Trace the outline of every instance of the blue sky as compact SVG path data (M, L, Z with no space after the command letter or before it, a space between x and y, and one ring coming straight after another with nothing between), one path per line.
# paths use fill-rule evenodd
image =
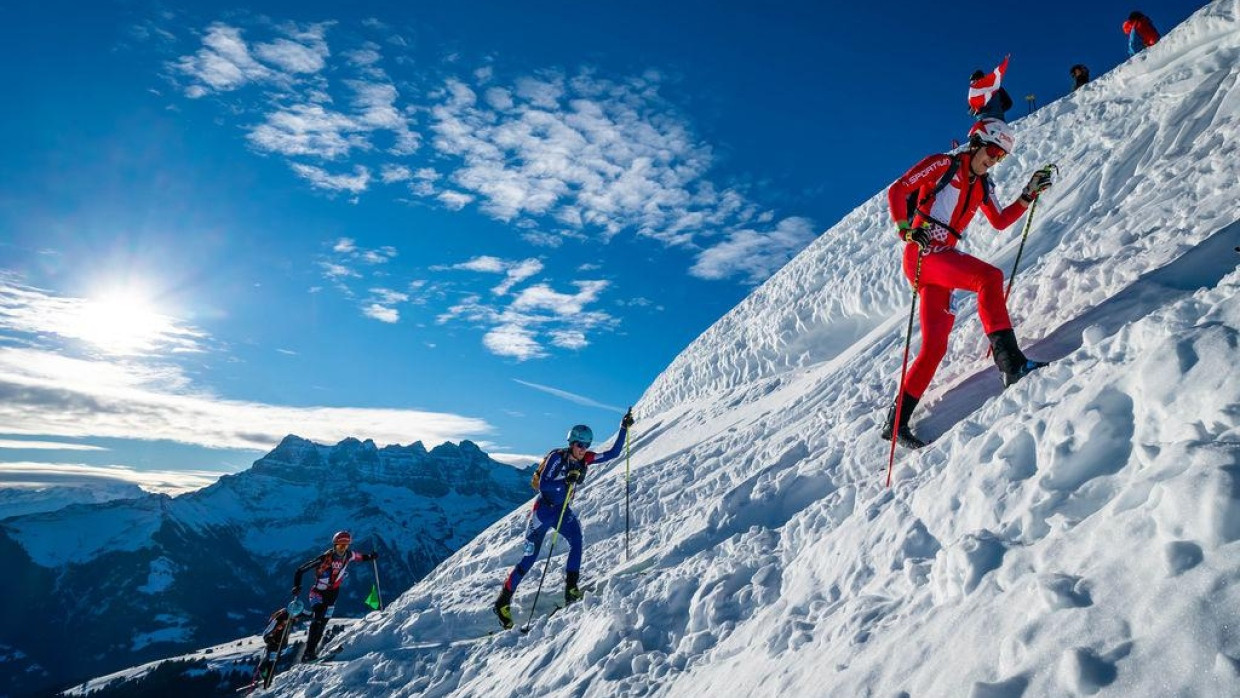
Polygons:
M946 148L971 125L964 106L968 74L1013 55L1006 83L1022 115L1026 93L1044 104L1069 91L1068 66L1086 62L1096 77L1128 57L1119 26L1133 6L1111 2L1003 4L957 11L918 2L827 8L820 3L490 3L252 3L245 6L52 2L8 7L0 47L7 108L0 111L0 405L0 459L8 482L49 479L48 470L133 479L169 491L243 468L288 432L326 442L353 435L383 443L472 439L491 452L531 457L559 444L568 425L586 421L602 439L652 380L681 349L810 241L925 154ZM1195 3L1154 2L1140 7L1166 32L1198 7Z

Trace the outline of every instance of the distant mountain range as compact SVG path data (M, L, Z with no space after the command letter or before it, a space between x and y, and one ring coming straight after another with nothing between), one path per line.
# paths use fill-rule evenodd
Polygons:
M59 510L72 504L87 503L100 503L120 499L131 499L145 497L149 494L135 484L110 481L100 481L86 486L66 485L35 488L9 487L0 488L0 520L15 516Z
M0 553L8 562L11 588L0 599L0 680L10 695L43 694L100 674L259 632L270 612L287 601L294 570L301 563L328 548L334 531L350 529L358 551L378 550L383 595L393 599L475 535L530 497L529 473L491 459L472 442L446 443L428 451L421 443L379 448L372 442L347 439L329 448L291 435L249 469L195 492L173 497L152 494L97 503L76 503L62 508L8 518L0 523ZM370 565L353 568L336 610L337 616L358 616L369 610L361 603L373 581Z

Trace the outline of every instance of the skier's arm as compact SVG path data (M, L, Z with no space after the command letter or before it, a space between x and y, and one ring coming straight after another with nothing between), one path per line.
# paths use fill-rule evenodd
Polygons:
M307 571L317 566L323 559L324 555L319 555L304 563L295 571L294 582L294 588L300 588L303 574Z
M898 228L898 237L903 231L899 229L906 227L911 213L908 209L908 198L910 194L917 193L917 202L921 199L925 187L934 185L952 162L951 156L943 154L935 154L925 158L894 182L888 189L888 202L891 215Z
M1019 198L1000 211L994 203L994 194L992 190L989 196L982 202L982 211L992 226L998 230L1004 230L1020 219L1027 209L1029 204L1024 198ZM983 186L989 186L988 182Z
M627 439L627 435L628 431L627 427L622 426L612 446L605 452L601 454L593 454L593 458L587 460L592 464L606 462L619 456Z

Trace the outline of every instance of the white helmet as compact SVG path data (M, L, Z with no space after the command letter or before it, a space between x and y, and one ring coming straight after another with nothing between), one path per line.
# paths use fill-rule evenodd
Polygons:
M1015 140L1011 130L1004 120L992 118L987 118L978 121L971 129L969 133L969 142L976 147L985 144L993 144L1003 149L1006 153L1011 154L1014 148Z

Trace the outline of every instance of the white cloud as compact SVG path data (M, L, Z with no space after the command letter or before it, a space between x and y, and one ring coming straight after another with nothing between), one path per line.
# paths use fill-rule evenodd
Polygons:
M84 444L60 442L11 440L7 439L0 439L0 449L9 449L20 450L24 449L39 450L97 451L104 451L109 450L102 447Z
M384 164L381 169L381 181L385 184L407 181L413 178L413 173L409 168L402 165L398 165Z
M483 255L453 266L450 268L480 272L497 273L502 273L509 267L509 263L497 257L487 255Z
M346 191L354 193L359 193L366 190L370 181L370 171L360 165L354 166L354 174L331 174L319 167L297 163L290 163L290 167L300 176L309 181L317 188L333 191Z
M436 198L448 208L455 211L462 209L476 198L468 194L455 191L443 191Z
M535 383L525 381L518 379L512 379L517 383L561 398L580 405L599 408L623 414L625 410L621 408L599 402L584 396L560 389Z
M554 330L549 333L551 335L553 344L562 348L573 350L579 350L585 348L589 343L584 333L578 330L572 329Z
M810 220L798 217L781 220L774 230L763 232L747 229L730 232L725 241L701 251L691 270L692 275L707 279L719 279L738 274L744 275L749 283L757 284L771 275L814 239L815 234Z
M545 284L537 284L521 291L511 305L514 310L525 311L547 310L559 316L568 316L581 314L585 306L596 301L603 290L609 285L608 281L598 280L594 281L578 281L573 283L580 289L576 294L558 293Z
M201 352L208 337L205 333L143 304L139 299L110 299L106 297L91 299L61 296L19 283L14 276L0 273L0 330L35 337L49 336L86 343L100 350L120 355L151 355Z
M396 309L382 305L378 303L371 303L363 308L363 314L367 317L386 323L392 324L398 322L400 318L399 313Z
M548 354L535 339L535 332L527 327L516 324L503 324L492 329L485 334L483 340L484 345L495 355L515 358L521 361L544 357Z
M591 304L597 302L609 281L576 281L577 293L560 293L544 283L521 290L505 307L484 302L480 295L470 295L449 308L435 320L441 325L456 320L488 328L483 340L484 346L494 354L524 360L550 356L542 342L548 341L554 346L575 350L588 346L587 332L613 329L619 321L606 312L586 309ZM519 268L511 263L492 257L481 257L464 264L491 272Z
M0 470L0 486L76 486L105 482L112 482L134 484L146 491L174 495L196 490L214 483L219 477L229 473L222 471L185 470L136 470L127 466L100 466L80 464L24 462L6 462Z
M506 279L491 290L495 295L504 295L515 285L541 272L545 265L538 259L530 258L510 265L506 271Z
M40 349L0 347L0 421L8 434L68 438L98 437L172 441L217 448L269 449L285 435L293 432L315 441L333 443L349 436L365 436L385 443L405 443L419 439L435 443L488 433L492 428L483 420L450 414L408 410L341 407L295 407L222 399L192 388L180 370L169 366L145 366L96 360L75 359Z
M250 142L262 151L290 156L309 156L330 160L346 156L353 150L369 150L372 146L353 118L347 115L328 110L319 104L296 104L268 114L265 122L253 128L247 136Z
M212 91L229 91L234 90L250 82L266 80L272 77L272 71L254 59L250 54L245 42L241 37L241 30L221 23L214 23L208 27L207 33L202 42L204 46L194 55L180 58L175 65L176 70L200 82L185 90L191 98L202 96Z
M351 238L340 238L333 246L333 251L339 253L350 253L356 250L356 241Z
M397 251L394 247L388 246L384 246L376 249L361 252L356 256L359 260L372 265L386 263L397 256Z
M486 273L504 273L505 279L491 290L496 295L505 295L515 285L541 272L544 266L540 259L530 258L518 261L511 261L488 255L482 255L461 263L456 264L445 268L450 269L472 271ZM437 271L445 267L436 267Z
M487 455L494 460L520 469L524 469L536 465L541 462L543 456L539 455L534 455L496 452L488 452Z
M794 231L792 222L775 223L774 213L752 202L746 189L709 179L716 159L711 147L697 136L687 117L660 92L666 81L656 70L624 79L607 79L592 71L545 70L503 81L490 64L441 79L439 87L414 92L378 68L381 44L366 40L333 55L325 43L326 24L303 29L247 47L239 29L218 23L210 26L200 51L177 62L176 71L193 79L187 90L198 96L258 83L275 93L249 107L262 115L247 126L249 142L259 150L288 158L333 161L346 167L345 173L329 173L320 162L290 162L295 172L319 189L357 194L368 189L372 170L383 183L405 182L408 192L455 212L470 207L513 226L525 242L544 247L557 247L565 238L610 237L623 233L652 238L667 246L709 250L697 257L691 274L712 280L740 276L749 284L763 279L810 238ZM425 137L434 152L423 160L413 160ZM392 42L390 28L362 25Z
M380 304L391 305L408 301L409 297L407 294L389 289L383 288L374 288L369 290Z
M363 47L355 50L344 52L344 56L351 65L358 66L370 66L380 61L382 57L378 50L378 45L368 42Z
M332 280L340 280L348 278L361 278L361 275L352 269L344 265L331 262L321 262L320 265L324 270L324 276Z
M323 70L328 52L326 43L321 41L308 45L286 39L277 39L273 42L256 44L253 53L263 62L274 65L281 70L290 73L312 74Z

